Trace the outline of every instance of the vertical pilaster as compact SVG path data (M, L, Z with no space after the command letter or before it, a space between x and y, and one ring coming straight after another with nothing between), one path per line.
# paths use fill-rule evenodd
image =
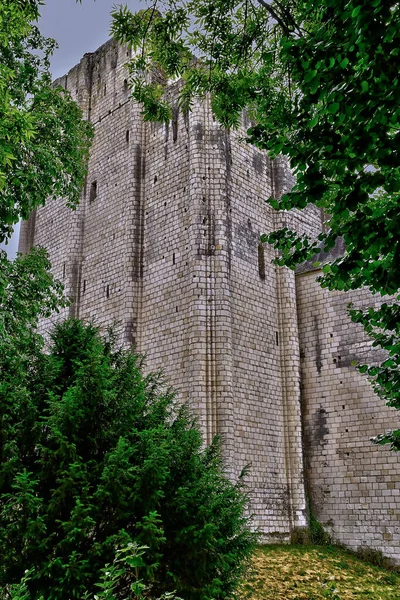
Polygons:
M229 137L212 119L208 100L197 105L190 116L190 171L189 184L190 228L189 237L191 249L190 267L192 306L190 334L191 344L191 405L198 415L206 443L210 443L215 434L221 434L224 444L224 454L227 464L232 459L233 433L232 350L230 273L230 226L229 211L230 191L229 187L230 171Z
M286 469L289 503L289 517L292 528L307 527L305 488L302 447L301 406L299 335L297 323L297 311L295 289L295 274L285 267L278 269L277 275L279 318L280 355L282 379L282 393L286 458Z
M124 345L131 345L140 352L142 347L141 339L142 323L143 275L145 203L146 197L145 180L147 127L140 114L141 110L138 104L132 102L129 133L130 145L130 153L128 166L129 176L131 183L131 209L126 211L126 240L124 262L126 266L125 279L124 307L123 312L126 316L123 338Z
M285 267L277 267L277 287L280 357L281 368L286 464L286 472L289 503L288 501L289 519L291 528L302 528L307 526L307 517L304 474L302 442L300 359L299 334L297 320L297 312L295 278L294 272ZM275 197L279 197L293 186L293 180L288 165L280 156L273 165L273 192ZM287 226L287 212L275 213L275 229Z

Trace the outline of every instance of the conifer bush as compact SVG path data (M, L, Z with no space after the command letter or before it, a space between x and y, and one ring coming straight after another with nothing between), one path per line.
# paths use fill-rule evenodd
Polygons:
M119 549L135 543L147 548L140 575L149 597L158 597L173 590L185 600L221 599L231 597L244 570L254 541L245 512L246 496L241 479L235 486L224 476L219 441L203 450L199 428L186 406L178 405L159 375L142 375L142 359L127 350L116 349L111 341L101 337L96 327L73 319L55 327L49 352L44 352L38 335L24 340L24 349L0 353L0 588L3 592L24 578L25 571L29 570L27 585L30 599L59 600L79 599L94 592L106 564L112 564ZM125 570L115 589L116 598L132 598L131 587L138 575Z

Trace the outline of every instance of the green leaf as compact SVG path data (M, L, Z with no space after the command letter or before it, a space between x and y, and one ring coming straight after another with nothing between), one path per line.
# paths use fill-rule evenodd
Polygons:
M304 80L306 83L311 81L317 74L317 70L308 70L305 76Z
M327 109L328 113L332 114L336 114L339 110L340 108L340 104L336 102L328 105Z

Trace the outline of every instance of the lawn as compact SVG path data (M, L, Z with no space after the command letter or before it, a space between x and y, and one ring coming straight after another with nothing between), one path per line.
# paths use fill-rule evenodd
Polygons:
M265 546L257 550L254 556L252 571L241 588L239 597L243 600L318 600L322 599L341 600L365 599L382 600L400 600L400 574L367 563L343 550L334 547L312 546Z

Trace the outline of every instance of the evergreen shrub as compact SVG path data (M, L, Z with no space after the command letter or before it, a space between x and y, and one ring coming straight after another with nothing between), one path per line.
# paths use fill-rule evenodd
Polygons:
M255 541L245 514L246 495L241 478L235 486L224 476L219 439L204 450L198 425L186 406L178 404L160 375L142 373L142 359L129 350L116 349L110 340L101 337L96 327L73 319L55 327L49 352L44 352L38 336L32 336L29 349L25 339L23 352L9 352L1 357L0 398L0 590L6 590L23 579L25 571L29 570L28 588L31 600L72 600L93 593L106 564L112 564L118 550L134 543L147 548L145 564L141 568L141 577L149 597L157 597L172 590L185 600L221 599L231 597L245 569ZM126 571L114 590L117 598L132 598L131 585L138 575Z

